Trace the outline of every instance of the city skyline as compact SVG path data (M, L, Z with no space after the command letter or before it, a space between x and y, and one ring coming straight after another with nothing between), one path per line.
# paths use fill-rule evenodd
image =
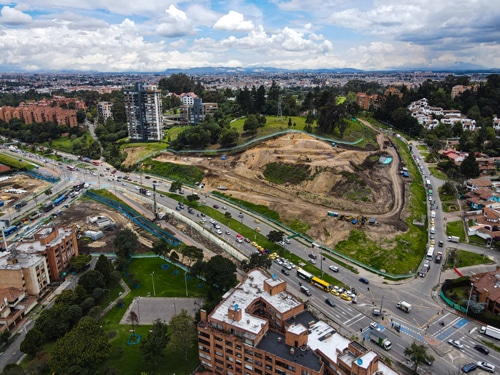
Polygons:
M229 1L168 1L144 0L140 2L108 0L49 0L45 1L26 0L0 4L0 45L3 52L0 58L2 71L36 71L161 72L170 69L186 69L200 67L268 67L293 70L308 69L337 69L350 68L366 70L425 69L492 69L500 67L500 8L493 2L479 1L407 1L403 4L393 0L366 1L362 0L348 2L311 0Z

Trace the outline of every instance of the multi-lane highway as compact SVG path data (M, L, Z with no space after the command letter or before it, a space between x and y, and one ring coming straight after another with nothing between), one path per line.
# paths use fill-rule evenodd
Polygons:
M334 323L339 331L348 336L356 334L380 352L383 350L366 341L370 323L375 321L379 329L385 332L393 344L392 351L381 354L391 356L395 360L404 360L404 350L411 342L416 341L429 346L429 351L437 360L432 367L435 373L443 373L471 360L485 360L485 356L474 350L473 346L486 338L478 333L478 325L448 309L441 303L436 293L442 272L439 265L432 263L432 267L426 277L397 282L390 282L359 269L359 276L328 259L319 258L316 266L329 273L329 266L334 265L339 267L339 273L331 274L346 285L356 288L357 304L350 303L316 288L311 288L312 296L308 298L312 307ZM137 195L137 186L140 185L152 190L152 180L137 174L129 174L131 182L117 182L117 177L124 173L111 174L112 167L104 163L97 167L89 165L90 170L88 173L83 169L71 171L63 164L33 158L28 154L14 156L38 162L59 175L61 179L52 189L54 194L67 188L77 181L87 183L93 187L100 187L128 192L130 196ZM204 189L194 187L185 189L203 195L204 204L211 206L218 205L221 212L230 212L233 218L237 218L245 225L253 229L257 226L254 215L204 194ZM257 250L248 242L237 243L234 230L219 223L221 227L221 238L236 249L248 256ZM436 250L441 250L449 246L444 228L439 195L435 193L432 203L436 210L435 227L435 237L436 243L444 240L445 246ZM307 298L299 293L301 280L296 275L295 270L291 270L289 277L281 273L282 266L273 262L271 271L286 279L289 286L296 294ZM306 243L292 238L289 244L285 245L289 251L306 260L313 249ZM413 144L413 152L422 169L422 175L430 179L435 191L443 182L431 176L415 144ZM158 193L156 197L159 205L174 210L178 202ZM193 226L199 225L200 218L196 209L192 215L186 209L177 212L193 222ZM259 218L261 234L266 235L269 231L279 229ZM399 301L406 301L412 304L411 313L406 313L395 307ZM20 212L16 212L14 216L19 217L32 210L37 205L31 200ZM156 178L158 191L168 191L170 181ZM460 340L464 345L464 350L454 349L445 342L450 339ZM500 367L500 356L491 353L486 360ZM328 296L335 301L336 307L328 306L324 301ZM382 309L383 316L372 316L373 308ZM359 282L361 275L370 281L369 285ZM214 229L207 219L204 229ZM398 332L393 328L395 324L401 327ZM141 200L154 198L141 196ZM38 198L37 204L46 196ZM76 159L71 154L67 158ZM476 251L485 252L484 248Z

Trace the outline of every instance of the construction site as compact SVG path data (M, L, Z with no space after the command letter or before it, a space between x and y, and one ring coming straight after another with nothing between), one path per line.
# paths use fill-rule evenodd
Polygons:
M155 159L159 161L197 166L204 171L204 191L221 190L229 196L256 204L264 205L279 213L282 222L289 224L297 220L304 222L309 227L307 234L328 246L332 246L347 238L352 228L366 228L368 238L375 241L382 237L389 237L407 229L405 204L409 190L405 185L411 181L407 178L403 178L400 172L400 157L386 134L377 134L379 149L361 150L343 146L338 144L334 147L329 143L304 134L293 133L266 141L241 153L217 158L213 157L177 155L173 153L163 153ZM309 178L297 184L279 184L268 181L264 175L266 165L274 162L308 166ZM385 161L389 157L393 162L385 164L378 161L383 154ZM337 212L336 216L328 215L328 211Z

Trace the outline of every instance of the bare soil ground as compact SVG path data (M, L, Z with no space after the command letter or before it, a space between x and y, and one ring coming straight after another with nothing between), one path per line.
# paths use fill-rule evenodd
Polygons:
M61 215L54 220L54 223L66 226L79 228L83 232L88 230L99 231L97 225L89 223L88 218L95 216L104 216L110 218L116 225L116 229L108 231L104 231L104 236L98 240L91 242L82 238L78 241L79 253L100 252L113 252L113 240L120 229L131 229L138 235L139 239L138 253L143 253L151 250L147 245L155 239L147 233L141 230L129 220L121 214L102 204L86 199L79 199L73 203L66 209L63 210Z
M327 216L327 211L334 211L358 218L363 216L377 218L378 225L365 226L368 237L375 240L407 229L404 204L408 189L404 187L405 182L399 173L399 156L387 137L382 134L378 134L379 149L367 151L350 149L339 146L332 148L330 144L303 134L290 134L263 143L251 149L236 155L228 155L226 159L189 156L178 156L172 153L165 153L155 159L159 161L193 165L202 168L204 172L205 191L216 190L220 184L228 188L224 193L239 199L268 206L279 213L282 220L287 224L298 219L310 225L308 235L331 246L346 238L353 227L350 221L337 220ZM296 185L285 184L281 185L270 182L265 179L263 173L267 164L273 162L308 165L311 170L311 178ZM389 165L383 165L375 161L376 156L383 153L392 156L393 162ZM357 182L353 182L343 176L343 171L355 174ZM359 178L363 181L360 188ZM359 199L361 189L363 197Z
M127 147L126 151L127 153L127 157L123 163L124 165L128 166L132 165L138 161L139 155L143 154L145 152L146 148L147 147L141 146L137 146L139 147Z
M26 198L30 198L44 190L50 186L50 183L40 180L29 177L23 174L16 174L9 176L11 177L0 182L0 199L4 202L6 206L13 205L22 200ZM27 192L20 194L9 193L5 191L10 189L15 189L24 190Z

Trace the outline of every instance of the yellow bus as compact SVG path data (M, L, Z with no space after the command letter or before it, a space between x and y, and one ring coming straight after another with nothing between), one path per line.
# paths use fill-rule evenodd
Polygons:
M325 281L315 276L311 278L311 284L325 291L329 292L333 289L332 285L331 285Z

